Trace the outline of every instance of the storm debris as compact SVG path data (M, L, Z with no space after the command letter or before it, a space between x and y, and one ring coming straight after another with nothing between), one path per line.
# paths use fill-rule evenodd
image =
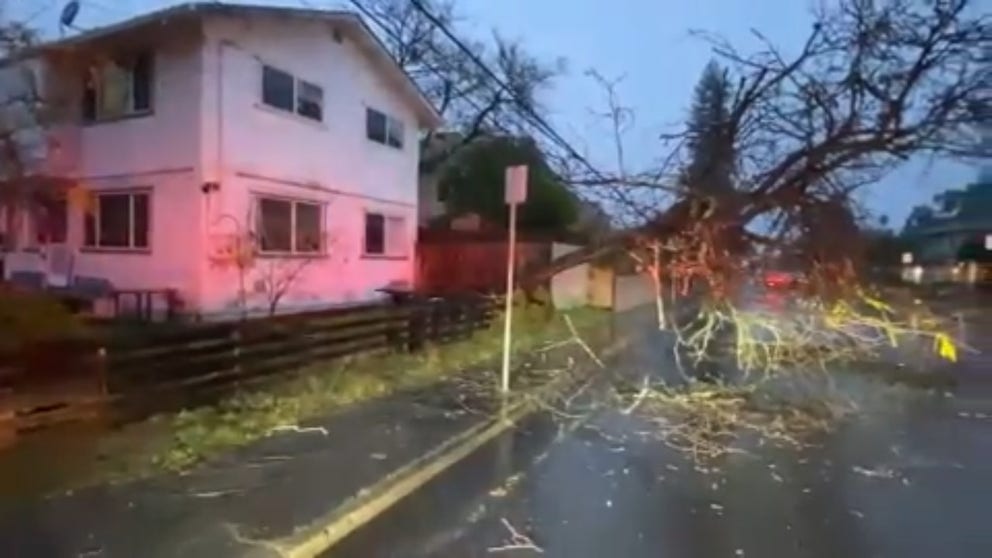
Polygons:
M543 549L536 545L531 538L517 531L509 521L505 518L501 518L501 522L510 534L510 542L506 545L495 547L489 547L488 552L492 553L521 550L530 550L539 554L543 554Z
M322 427L302 427L295 425L281 425L273 427L269 431L270 434L281 432L308 433L318 433L324 436L330 435L326 428Z
M747 453L738 443L743 437L757 435L758 443L767 442L777 445L801 448L811 445L805 440L815 434L829 431L840 418L853 411L849 404L824 399L811 400L800 403L775 401L757 390L757 386L702 385L695 383L680 389L657 387L643 395L639 393L640 403L637 408L637 415L653 424L656 430L654 435L668 446L688 456L697 466L731 454L743 454Z
M874 469L869 469L858 466L852 466L852 471L863 476L871 478L881 478L888 479L895 478L896 474L895 471L889 468L880 466Z

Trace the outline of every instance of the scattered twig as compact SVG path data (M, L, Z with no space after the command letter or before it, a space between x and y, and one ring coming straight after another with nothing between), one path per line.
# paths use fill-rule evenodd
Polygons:
M604 363L580 336L570 318L567 314L563 314L564 320L572 335L572 339L582 347L583 349L598 366L605 369L606 367Z
M646 373L643 380L641 389L632 403L622 411L623 414L628 415L632 413L641 403L647 395L649 391L649 377Z
M327 429L323 427L301 427L297 425L280 425L274 427L269 430L269 434L280 432L309 433L319 433L325 436L330 435Z
M543 554L543 549L538 546L527 536L522 534L515 529L506 518L501 518L501 522L510 534L510 543L506 545L495 547L489 547L488 552L493 553L518 550L530 550L539 554Z
M863 476L870 478L881 478L890 479L895 477L895 471L886 467L880 467L873 469L869 469L858 466L853 466L852 471Z
M194 492L189 494L191 497L201 499L213 499L225 496L244 492L244 489L233 489L231 490L205 491L201 492Z
M834 421L848 411L847 407L825 402L803 405L783 403L773 404L755 396L756 385L745 388L722 385L693 385L684 390L656 388L637 394L628 408L634 410L655 427L653 435L670 447L686 455L698 463L736 453L747 453L744 449L734 446L744 433L755 433L761 440L794 447L804 447L806 435L830 429Z

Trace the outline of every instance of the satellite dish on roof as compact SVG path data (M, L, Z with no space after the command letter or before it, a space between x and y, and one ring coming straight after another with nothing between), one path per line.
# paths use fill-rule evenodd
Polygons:
M64 26L71 26L78 15L80 8L80 4L78 0L72 0L66 4L63 9L60 16L60 24Z
M80 5L79 0L71 0L62 9L59 20L60 26L60 32L64 33L64 28L68 27L72 28L75 20L80 10Z

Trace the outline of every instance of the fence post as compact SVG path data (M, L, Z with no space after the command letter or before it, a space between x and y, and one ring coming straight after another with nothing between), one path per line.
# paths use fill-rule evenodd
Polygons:
M463 339L467 339L472 336L472 322L471 317L469 314L468 299L462 299L458 301L458 330L462 334L458 336Z
M97 370L100 393L105 398L109 396L109 383L107 373L107 352L105 346L101 346L97 349L95 361Z
M414 352L420 350L423 346L426 327L426 318L427 314L425 304L420 303L411 307L411 311L408 317L408 352Z
M450 318L453 334L453 340L459 340L464 339L464 328L465 324L462 315L462 307L463 301L459 299L455 299L451 301Z
M443 301L433 300L430 303L430 339L435 342L439 339L440 333L440 323L443 318L443 309L442 307Z
M238 376L241 372L241 347L242 335L241 328L242 324L238 323L232 330L231 334L231 338L234 345L232 350L232 354L234 362L233 369L233 373Z
M387 318L388 324L385 330L386 343L391 351L398 352L402 350L400 340L400 326L394 316L391 313Z

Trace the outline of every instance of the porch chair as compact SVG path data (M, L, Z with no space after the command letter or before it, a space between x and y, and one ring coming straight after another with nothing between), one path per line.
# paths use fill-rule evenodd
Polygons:
M61 288L66 288L73 284L73 276L75 253L71 246L65 244L53 244L46 247L46 259L45 263L46 283L48 287Z
M39 274L44 275L44 264L39 253L35 251L12 251L1 254L4 260L4 275L3 279L7 280L14 281L15 275L22 279L27 275Z

